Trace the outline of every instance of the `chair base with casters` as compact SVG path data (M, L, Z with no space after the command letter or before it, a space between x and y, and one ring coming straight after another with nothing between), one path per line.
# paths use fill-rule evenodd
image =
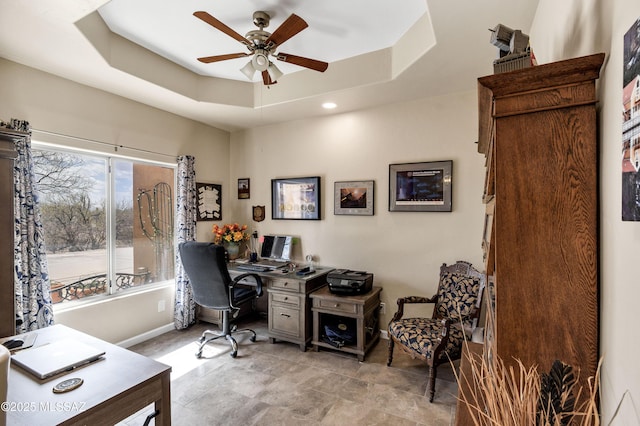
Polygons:
M219 332L210 330L205 330L202 334L199 340L199 346L198 351L196 354L197 358L201 358L204 347L209 343L220 338L224 338L229 341L232 347L232 351L229 355L233 358L237 357L238 345L233 335L239 333L251 333L250 340L252 342L256 342L257 336L254 330L247 328L238 330L236 325L230 325L229 311L224 311L222 321L222 331Z
M199 346L196 356L201 359L204 346L208 343L223 337L232 345L231 357L236 358L238 351L238 345L233 335L234 333L247 332L251 333L250 341L256 342L256 334L253 330L247 329L237 330L236 326L230 324L230 316L238 313L241 305L249 302L262 295L262 282L259 275L252 273L241 274L232 279L229 274L226 262L225 249L221 246L212 243L184 242L179 245L180 257L192 288L194 301L199 305L208 308L222 311L222 328L221 333L206 329L199 340ZM255 281L255 287L248 285L247 280Z
M463 344L466 339L466 329L476 325L479 315L485 276L474 268L467 262L460 261L450 266L442 264L437 294L430 298L413 296L397 299L398 309L388 326L389 347L387 366L391 366L395 346L399 348L414 359L419 359L427 363L429 370L428 394L430 403L434 401L437 366L460 358ZM422 303L435 304L431 318L403 318L405 304L420 304Z

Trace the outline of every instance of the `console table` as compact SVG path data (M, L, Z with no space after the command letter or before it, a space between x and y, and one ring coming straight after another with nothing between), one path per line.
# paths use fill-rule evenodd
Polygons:
M313 302L312 308L313 314L313 338L312 342L314 350L318 351L320 346L357 355L359 361L364 361L365 355L377 342L380 336L379 317L380 295L381 287L374 287L369 293L351 296L332 294L326 286L309 295ZM355 346L349 345L338 348L319 339L323 325L323 319L325 315L353 318L356 322L357 341Z
M171 367L125 349L62 325L55 325L50 327L30 332L37 334L35 346L65 339L74 339L106 351L104 359L46 380L40 380L15 365L11 367L9 373L6 413L8 425L86 425L112 425L132 415L151 404L155 404L158 413L154 420L156 425L171 425L170 377ZM56 383L72 377L82 378L85 382L79 387L69 392L56 394L51 391Z

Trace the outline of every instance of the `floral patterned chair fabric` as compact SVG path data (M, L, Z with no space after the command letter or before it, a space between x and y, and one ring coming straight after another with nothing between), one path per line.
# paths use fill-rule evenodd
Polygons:
M431 298L412 296L397 299L398 309L388 326L389 340L388 367L392 362L395 344L413 358L421 359L429 365L429 399L432 403L435 392L435 383L438 365L460 358L463 342L477 323L485 280L484 274L478 271L468 262L458 261L455 265L442 264L437 294ZM403 318L405 304L418 304L427 303L435 304L431 318Z

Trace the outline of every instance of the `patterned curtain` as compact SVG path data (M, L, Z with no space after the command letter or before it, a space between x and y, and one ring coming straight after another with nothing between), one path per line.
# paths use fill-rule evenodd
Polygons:
M12 129L28 132L29 135L15 143L15 147L18 154L14 164L14 185L15 195L14 200L15 228L14 249L15 275L14 284L15 288L16 334L45 327L53 324L53 313L50 292L50 284L41 218L32 165L31 140L29 123L25 121L11 120Z
M191 156L179 156L178 161L178 170L176 198L177 203L176 220L175 277L176 282L175 291L174 324L176 329L185 329L195 322L195 304L192 293L192 289L181 262L178 246L181 242L195 241L196 233L197 202L195 176L195 159Z

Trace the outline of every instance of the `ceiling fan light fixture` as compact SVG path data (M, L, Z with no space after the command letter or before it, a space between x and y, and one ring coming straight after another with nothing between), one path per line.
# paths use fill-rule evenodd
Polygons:
M277 81L283 74L271 61L268 66L267 71L272 81Z
M266 52L260 49L254 53L251 61L253 66L255 70L261 72L266 71L270 63Z
M272 34L262 29L269 25L270 14L263 11L256 11L253 16L255 25L260 29L249 31L244 37L213 16L203 11L196 11L194 16L246 46L251 53L236 53L210 56L197 58L200 62L207 63L218 62L253 55L250 62L239 70L252 81L256 71L261 73L264 84L269 85L274 84L283 73L270 61L269 56L273 57L284 62L320 72L326 71L328 63L309 58L288 54L277 54L276 50L282 44L308 27L307 21L292 13Z
M256 70L254 66L253 65L252 61L249 61L246 65L241 68L240 71L250 80L252 80Z

